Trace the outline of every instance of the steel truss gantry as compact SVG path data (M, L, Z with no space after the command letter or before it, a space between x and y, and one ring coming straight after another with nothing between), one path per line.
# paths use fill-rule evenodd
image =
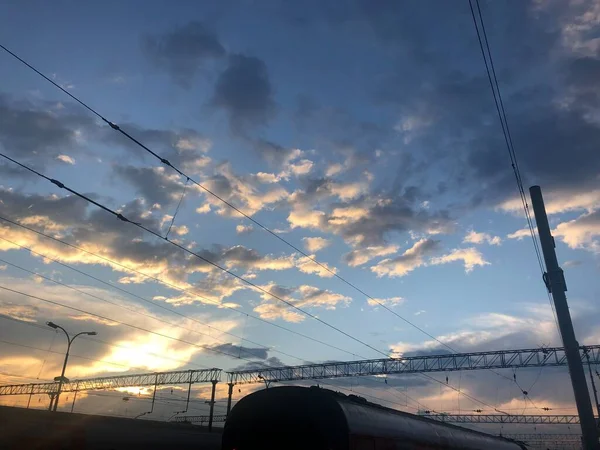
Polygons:
M566 359L563 347L509 350L435 355L353 361L347 362L337 362L236 371L228 372L228 380L230 384L267 383L281 381L294 381L337 378L345 377L419 373L470 370L538 367L555 366L566 366ZM600 364L600 345L580 346L580 355L583 361L587 362L585 354L589 356L591 364Z
M221 377L221 369L212 369L192 370L137 374L91 378L70 381L63 384L61 392L74 392L92 390L104 390L131 387L153 386L202 383L215 381L219 381ZM57 388L57 383L30 383L32 384L0 385L0 395L21 395L52 394L56 392Z
M575 415L512 415L490 414L478 414L458 415L442 414L432 414L422 415L424 417L447 423L497 423L501 424L508 423L533 424L579 424L579 416Z

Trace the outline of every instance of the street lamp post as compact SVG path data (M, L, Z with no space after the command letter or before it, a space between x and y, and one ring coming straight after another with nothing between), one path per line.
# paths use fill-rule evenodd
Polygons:
M49 410L56 411L58 406L59 398L64 380L65 380L65 373L68 361L70 349L71 345L76 338L81 335L85 335L94 336L98 334L94 331L88 332L81 332L75 335L71 338L66 330L62 327L52 322L45 323L50 327L54 329L58 329L62 330L65 334L68 341L68 345L63 365L62 372L60 377L57 391L54 398L54 405L51 401Z

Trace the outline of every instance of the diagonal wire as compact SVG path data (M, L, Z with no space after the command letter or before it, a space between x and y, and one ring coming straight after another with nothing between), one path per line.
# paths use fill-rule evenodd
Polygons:
M167 239L172 228L174 224L175 219L178 213L181 206L183 200L185 196L187 187L190 180L189 176L186 180L185 184L180 197L173 216L170 223L169 227L165 236L165 239Z

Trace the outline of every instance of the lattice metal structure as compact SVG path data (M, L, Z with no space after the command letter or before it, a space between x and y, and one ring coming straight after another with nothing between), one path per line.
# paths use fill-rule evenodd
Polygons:
M579 424L579 416L575 415L511 415L489 414L455 415L445 414L431 414L422 416L425 417L447 423L497 423L501 424L508 423L535 424Z
M581 442L581 435L575 434L546 434L538 433L536 434L503 434L502 436L507 438L521 441L526 442L543 442L547 441L558 442Z
M199 415L195 416L176 416L170 421L175 422L182 422L196 424L201 424L208 423L210 419L210 415ZM213 418L213 423L222 423L226 421L226 415L214 415Z
M437 355L404 357L396 359L380 359L280 367L228 372L229 383L238 384L325 379L360 376L395 374L403 374L468 370L562 366L566 366L566 359L563 347L527 349ZM585 352L589 357L592 364L600 364L600 345L580 347L581 358L585 361Z
M62 392L70 392L90 390L100 390L130 387L154 386L211 382L214 380L219 381L222 373L221 369L214 368L212 369L192 370L137 374L91 378L87 379L74 380L63 384L62 388ZM0 395L47 394L52 394L56 392L57 388L57 383L32 383L34 384L0 385Z

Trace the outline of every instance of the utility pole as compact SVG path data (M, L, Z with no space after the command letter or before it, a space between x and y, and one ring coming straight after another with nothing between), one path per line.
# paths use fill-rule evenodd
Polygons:
M585 450L599 450L597 429L586 381L585 375L579 351L579 345L576 339L565 293L567 289L563 271L559 266L555 250L555 242L551 233L540 186L533 186L529 189L541 245L547 271L544 275L544 281L553 298L559 327L570 375L582 431L583 442Z

